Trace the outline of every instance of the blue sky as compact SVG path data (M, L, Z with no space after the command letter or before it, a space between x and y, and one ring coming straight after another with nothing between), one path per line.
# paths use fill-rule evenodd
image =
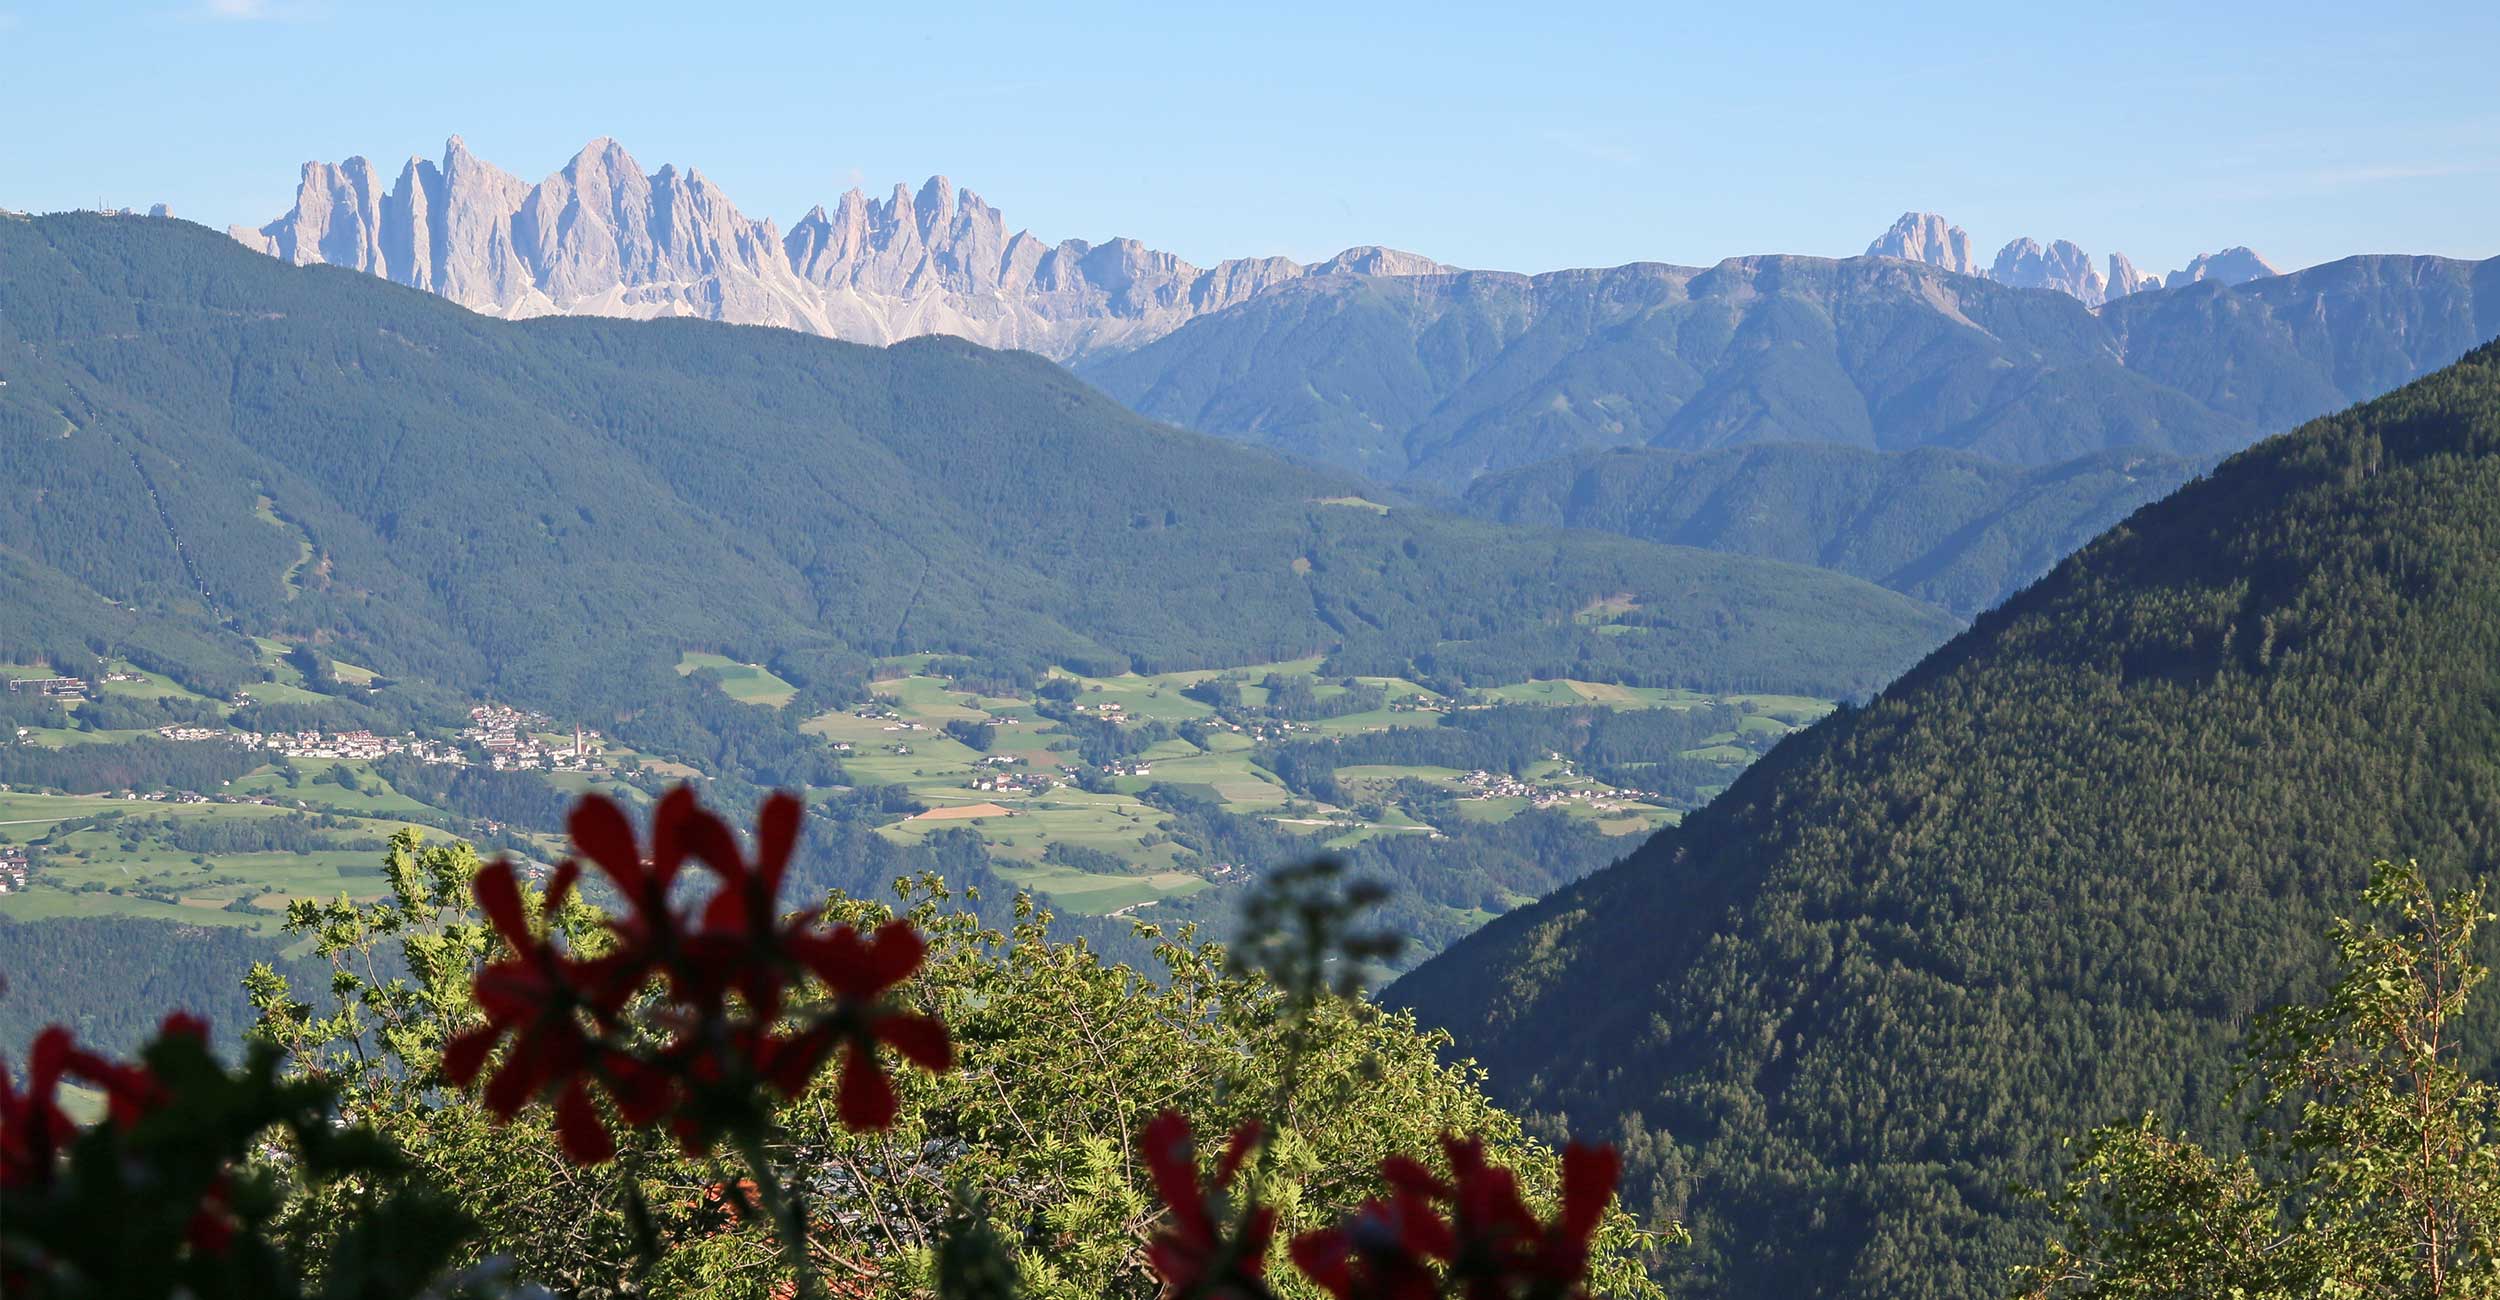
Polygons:
M874 193L942 171L1044 238L1133 236L1197 262L1274 252L1314 259L1356 243L1389 243L1458 264L1528 270L1651 259L1698 264L1749 252L1856 253L1905 208L1936 209L1969 229L1985 255L2014 236L2062 237L2165 273L2196 252L2246 242L2287 268L2363 251L2500 254L2500 5L2463 3L2036 6L1268 4L1221 14L1168 5L1006 6L710 3L370 4L347 0L0 0L0 59L12 112L0 139L0 206L37 209L166 201L195 221L260 223L288 208L299 163L363 153L390 169L460 133L479 155L535 181L597 135L615 136L644 163L699 166L752 215L789 220L856 183Z

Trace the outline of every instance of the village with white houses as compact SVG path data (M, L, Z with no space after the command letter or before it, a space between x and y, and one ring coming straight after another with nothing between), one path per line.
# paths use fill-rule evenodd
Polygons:
M263 733L197 726L161 726L156 733L167 741L226 741L292 758L370 760L405 754L426 763L459 766L473 762L463 745L475 748L495 770L596 771L610 766L599 758L605 743L599 733L575 725L570 744L544 739L557 724L547 715L491 704L470 709L470 725L459 733L459 744L424 739L412 732L390 737L362 729L334 732L311 730Z
M1547 760L1557 766L1553 772L1532 780L1510 774L1480 769L1468 772L1459 780L1467 792L1459 797L1464 800L1525 799L1534 809L1550 809L1572 804L1585 804L1598 814L1623 812L1633 804L1660 797L1643 790L1613 787L1580 776L1571 760L1559 752L1548 751Z
M452 742L422 738L412 731L389 736L366 729L255 732L231 727L178 723L155 728L158 738L176 742L223 742L291 758L369 761L403 754L429 764L464 766L478 761L497 770L599 772L614 766L602 757L607 746L600 732L573 725L568 744L563 729L550 715L487 702L469 709L469 723ZM72 704L93 698L98 684L150 684L147 674L126 669L103 672L92 678L64 675L0 677L0 684L9 694L31 694ZM33 729L19 725L14 738L25 741ZM239 707L255 702L245 693L231 701Z

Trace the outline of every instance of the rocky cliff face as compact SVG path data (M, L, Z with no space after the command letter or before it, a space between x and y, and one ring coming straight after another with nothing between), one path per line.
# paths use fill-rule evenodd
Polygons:
M2254 251L2244 246L2237 246L2217 252L2199 255L2185 268L2173 274L2166 283L2175 286L2210 280L2229 286L2278 275L2279 271Z
M1283 258L1237 259L1205 270L1131 240L1046 244L1026 231L1010 232L999 210L937 176L915 193L899 186L881 202L853 190L830 208L818 205L784 234L771 221L748 218L698 171L665 167L648 175L614 140L594 140L559 171L534 185L478 159L454 136L441 163L412 158L390 186L365 158L304 166L294 210L257 230L232 231L245 244L290 262L339 264L442 295L480 312L513 318L562 313L641 318L678 315L777 326L874 344L925 334L953 334L990 346L1024 348L1061 360L1136 346L1281 283L1314 274L1412 275L1444 270L1427 259L1382 248L1358 248L1308 267Z
M2108 300L2122 298L2134 293L2159 288L2162 282L2159 276L2139 273L2125 254L2113 253L2108 256L2108 273L2106 277L2106 293Z
M1956 273L1980 276L2014 287L2059 289L2092 307L2159 287L2212 279L2231 286L2281 273L2245 246L2197 257L2188 268L2167 279L2139 272L2124 254L2109 254L2106 276L2095 268L2089 255L2071 241L2059 240L2044 247L2028 237L2007 243L1990 266L1982 267L1971 254L1968 233L1934 213L1905 213L1888 231L1870 244L1866 254L1919 262Z
M2085 252L2071 241L2058 240L2045 248L2030 238L2020 238L2006 245L1997 256L1988 275L2000 283L2019 288L2051 288L2064 292L2093 307L2107 300L2106 283Z
M1938 213L1903 213L1890 230L1869 245L1866 255L1898 258L1934 266L1959 274L1984 275L1988 273L1974 256L1968 232L1957 226L1951 226Z

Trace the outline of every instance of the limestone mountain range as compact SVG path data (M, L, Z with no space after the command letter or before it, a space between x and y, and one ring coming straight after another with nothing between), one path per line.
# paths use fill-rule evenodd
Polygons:
M643 318L678 316L776 326L868 344L938 333L1071 362L1125 353L1278 286L1319 276L1412 277L1456 272L1424 256L1368 245L1310 264L1283 257L1230 258L1205 269L1131 239L1046 241L1010 227L999 210L941 175L877 200L856 189L809 211L784 232L772 219L748 217L699 170L668 165L649 173L616 141L598 138L537 184L478 158L454 135L439 161L411 157L393 178L364 157L304 164L292 210L257 229L229 229L245 245L294 264L324 263L368 272L504 319L563 314ZM1867 250L2017 287L2058 289L2093 307L2165 283L2112 253L2105 273L2073 242L2016 239L1983 265L1966 231L1933 213L1907 213ZM2248 248L2202 255L2168 282L2212 279L2233 285L2276 272Z
M1284 281L1335 271L1398 276L1446 269L1417 255L1365 246L1312 265L1281 257L1232 259L1204 269L1130 239L1045 243L1027 231L1009 231L999 210L941 176L876 201L855 190L804 215L785 235L772 220L747 217L700 171L667 166L649 174L613 139L594 140L557 172L534 185L477 157L455 135L440 162L411 157L392 182L366 158L304 165L293 210L260 228L230 230L243 244L295 264L325 263L366 271L502 318L579 314L640 318L680 316L779 326L868 344L941 333L1060 359L1137 345Z
M2235 285L2281 273L2262 257L2244 245L2201 255L2167 278L2139 272L2123 253L2108 254L2106 273L2096 267L2090 255L2072 241L2056 240L2045 247L2028 237L2011 240L1985 267L1976 259L1968 232L1935 213L1909 212L1869 245L1866 254L1925 263L1955 273L1984 277L2015 288L2054 288L2094 307L2146 290L2210 280Z

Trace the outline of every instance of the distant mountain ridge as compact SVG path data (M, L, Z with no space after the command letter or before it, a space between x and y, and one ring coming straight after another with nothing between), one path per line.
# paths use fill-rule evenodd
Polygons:
M2244 245L2200 255L2167 279L2139 272L2123 253L2108 254L2106 276L2095 267L2089 254L2070 240L2056 240L2045 247L2027 236L2011 240L1985 268L1975 258L1969 233L1933 212L1908 212L1867 246L1866 254L1918 262L1955 273L1979 276L2016 288L2053 288L2094 307L2143 291L2211 280L2232 285L2283 273Z
M1446 269L1413 254L1366 246L1308 266L1282 257L1232 259L1205 270L1129 239L1045 243L1026 231L1009 232L1001 212L940 176L877 201L854 189L829 209L819 205L783 234L772 220L747 217L699 171L668 166L649 174L613 139L593 140L559 171L535 185L478 158L454 135L440 163L412 157L391 183L365 158L304 165L293 210L260 228L229 230L246 245L295 264L335 264L439 294L478 312L508 318L569 314L640 318L678 316L778 326L850 341L881 344L928 334L954 335L989 346L1030 350L1058 360L1145 342L1196 316L1236 304L1273 285L1315 273L1398 275Z
M321 644L384 675L581 710L629 710L674 688L682 649L720 646L816 680L866 676L867 656L932 651L1038 668L1220 667L1334 652L1342 671L1581 677L1839 696L1875 687L1952 628L1943 611L1831 571L1582 533L1510 528L1423 508L1357 506L1367 484L1140 419L1043 359L934 337L880 349L697 321L495 320L361 276L292 269L182 222L69 214L0 225L0 652L153 642L163 663L209 662L240 627ZM1592 603L1628 592L1643 608L1602 627L1577 617Z
M438 161L410 157L393 179L364 157L304 164L292 210L259 228L229 228L245 245L296 264L323 263L369 272L505 319L567 313L632 318L683 316L781 327L875 345L935 333L1068 361L1123 352L1291 281L1337 273L1391 277L1456 271L1420 255L1367 245L1309 264L1282 257L1231 258L1204 269L1130 239L1046 243L1028 231L1010 231L1000 211L939 175L876 200L856 189L801 216L785 234L773 220L748 217L698 170L665 166L649 174L614 139L593 139L557 172L534 184L476 157L455 134ZM2016 239L1983 265L1964 230L1934 213L1907 213L1867 251L2022 288L2053 288L2094 307L2165 283L2112 253L2105 274L2072 242ZM2238 283L2276 272L2250 249L2204 254L2167 281Z
M2209 458L2418 377L2500 333L2500 262L2374 255L2230 286L2215 278L2131 295L2101 307L1900 258L1739 257L1705 269L1652 264L1528 276L1480 270L1388 278L1322 274L1291 281L1124 354L1079 360L1078 372L1136 410L1168 421L1380 478L1457 489L1481 475L1623 445L1689 451L1761 442L1821 442L1885 452L1935 446L2036 467L2111 449Z

